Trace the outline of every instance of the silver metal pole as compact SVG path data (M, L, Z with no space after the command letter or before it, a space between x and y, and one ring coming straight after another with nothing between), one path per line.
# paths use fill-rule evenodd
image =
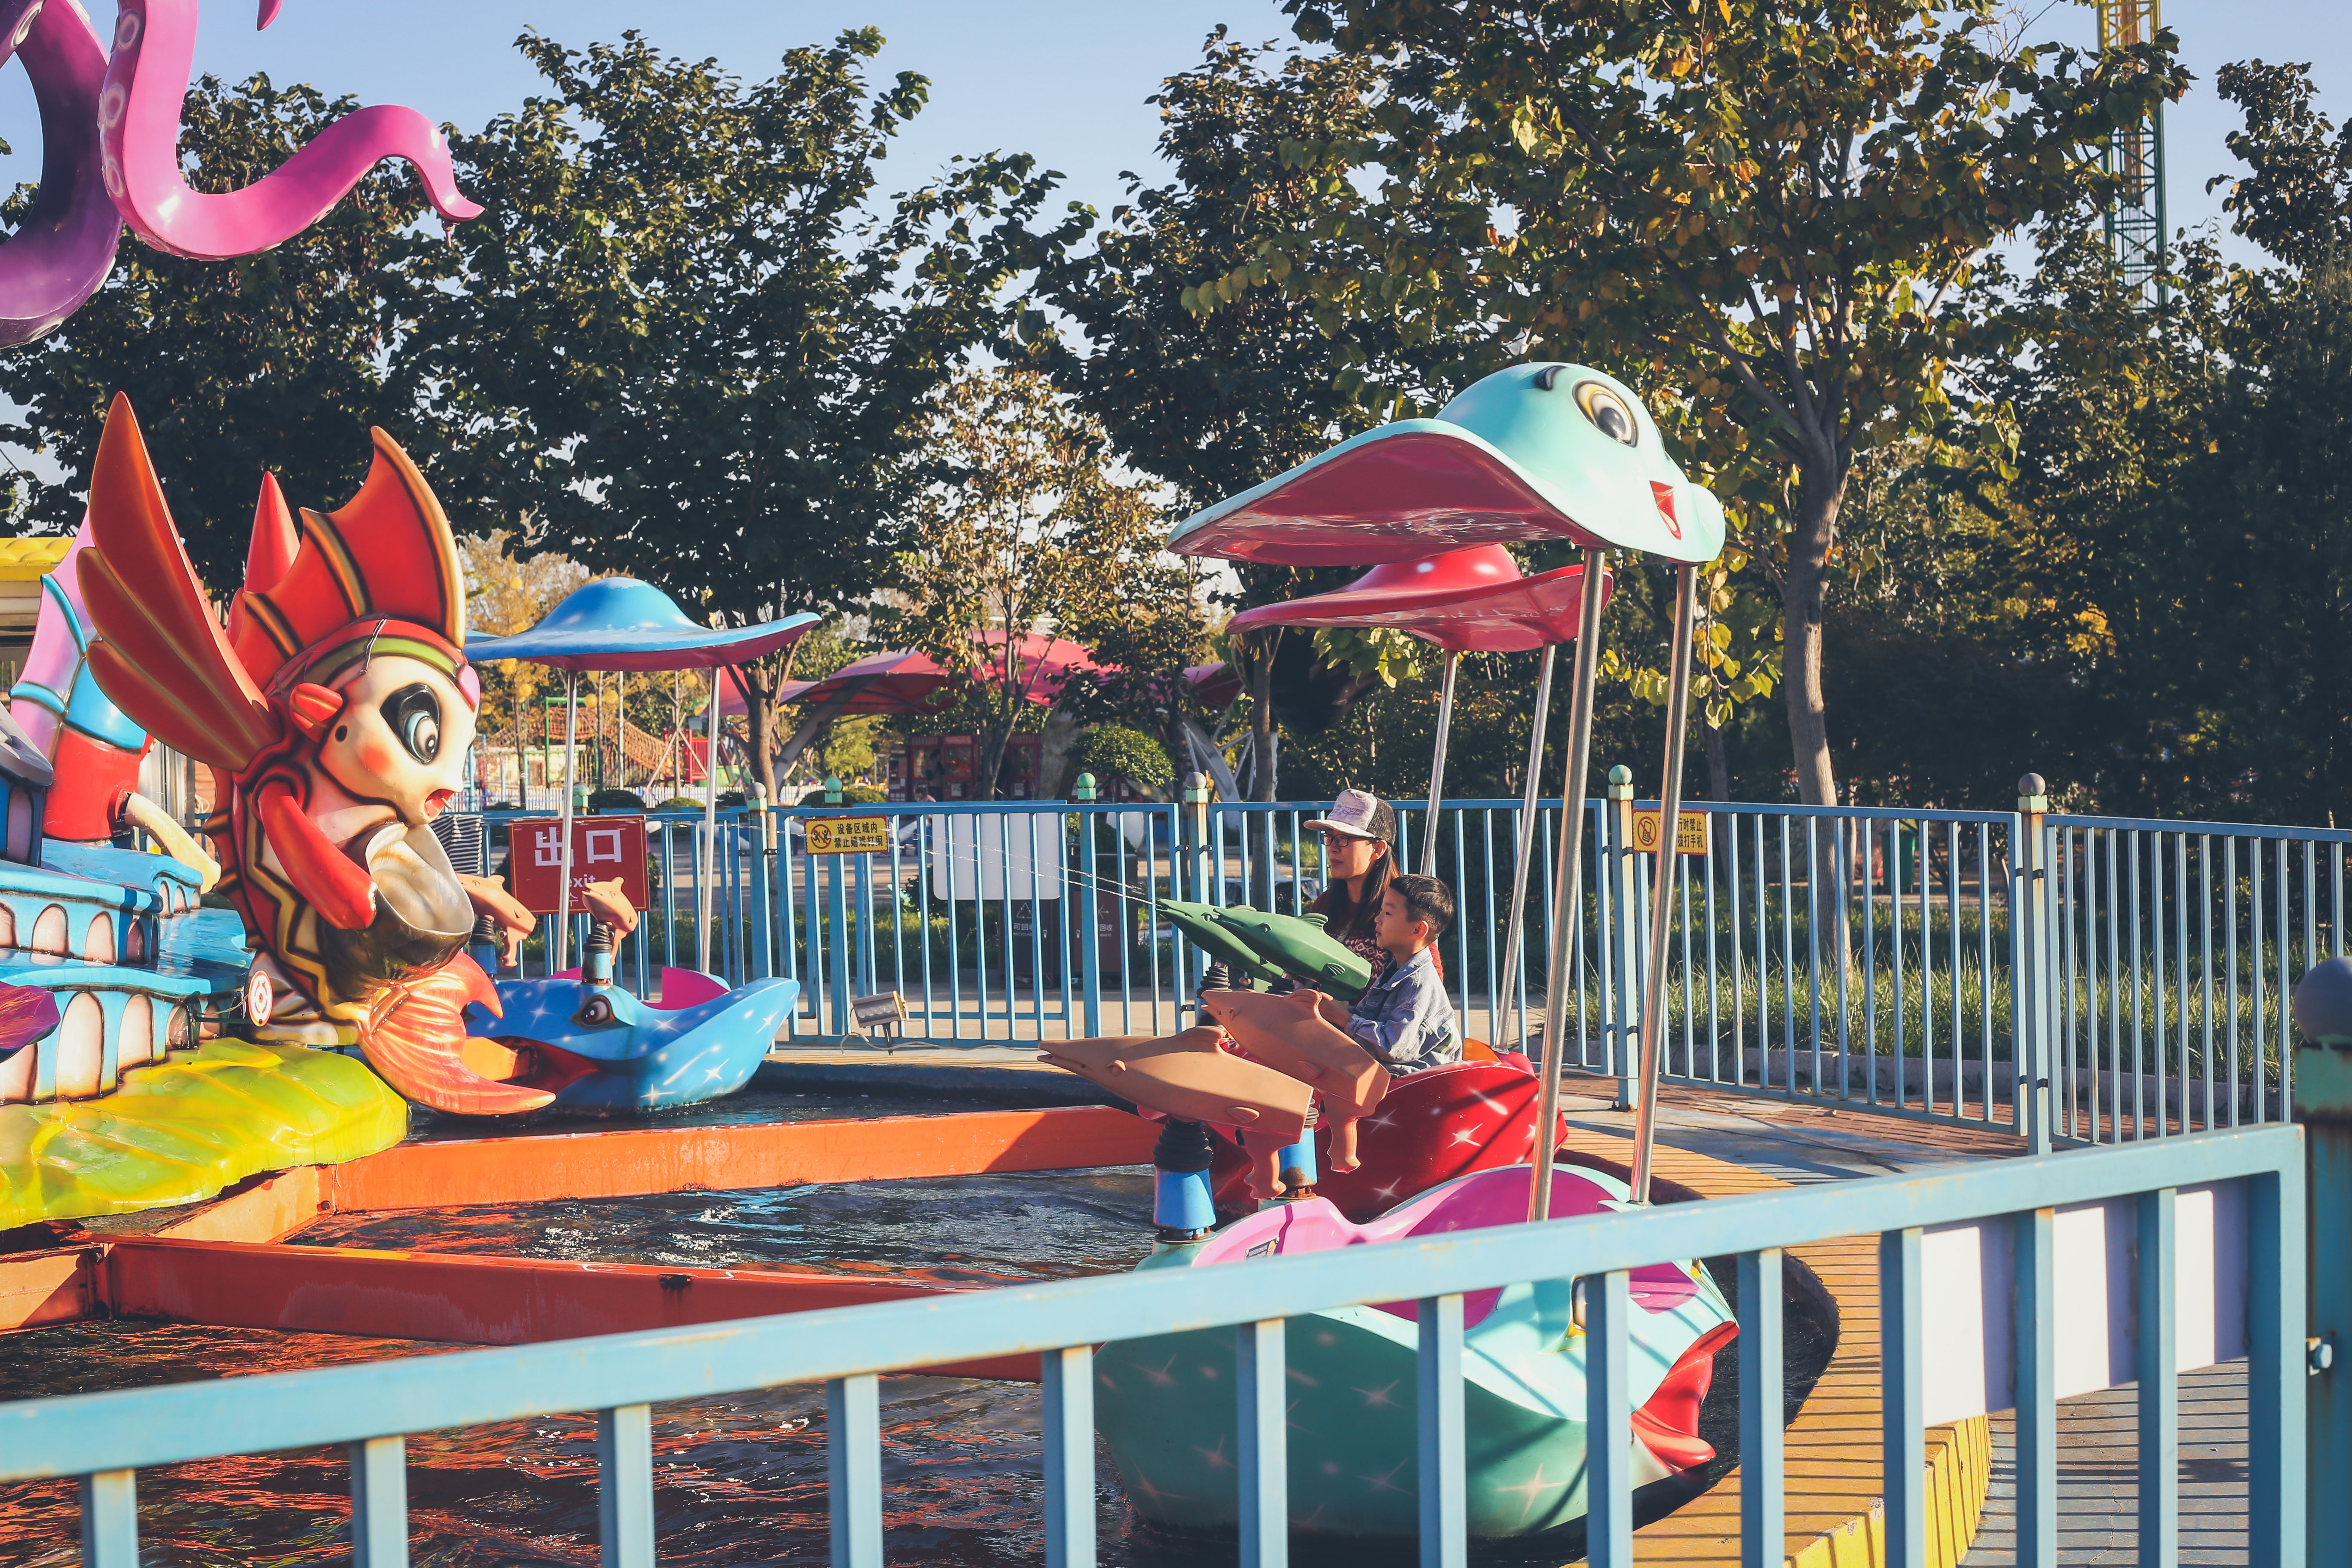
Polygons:
M561 880L558 900L553 962L550 973L559 973L568 966L568 941L571 919L571 891L573 866L572 832L576 751L578 674L575 670L566 669L567 721L564 776L559 813Z
M1660 803L1661 812L1657 868L1653 879L1654 899L1649 969L1645 980L1640 1027L1641 1098L1636 1112L1635 1149L1631 1197L1636 1205L1649 1202L1663 1039L1666 981L1677 881L1674 870L1682 791L1695 623L1694 567L1685 563L1677 569L1665 752Z
M1459 654L1450 650L1445 653L1442 684L1441 709L1437 725L1419 873L1427 877L1435 875L1439 837L1438 823L1455 693Z
M711 672L709 704L707 718L706 798L702 851L698 870L698 967L705 973L710 973L711 926L716 851L716 819L719 770L719 741L721 669L715 666Z
M1531 865L1540 784L1539 773L1544 745L1558 644L1548 644L1543 649L1526 769L1512 886L1499 988L1490 1002L1489 1042L1498 1050L1503 1048L1502 1016L1514 992L1523 932L1525 896Z
M1585 551L1578 640L1572 677L1570 739L1563 788L1563 818L1558 858L1546 993L1546 1017L1541 1070L1543 1078L1528 1211L1530 1223L1548 1219L1565 1042L1572 938L1581 917L1580 855L1585 819L1584 788L1590 767L1606 550L1591 546Z

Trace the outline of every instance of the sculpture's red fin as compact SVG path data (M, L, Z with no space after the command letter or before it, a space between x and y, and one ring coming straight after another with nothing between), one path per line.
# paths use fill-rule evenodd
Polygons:
M342 693L310 682L299 682L287 693L287 705L291 721L303 735L313 742L321 742L347 700Z
M116 657L103 658L93 646L91 663L103 689L132 721L176 748L215 765L237 770L282 735L278 721L215 622L175 530L128 400L118 394L109 414L92 468L89 506L92 545L79 556L78 577L91 624Z
M467 1003L480 1003L498 1011L496 987L469 957L460 952L443 968L393 987L373 1009L359 1042L371 1065L404 1097L434 1109L462 1115L509 1115L539 1109L553 1100L551 1091L486 1077L465 1064L468 1036L462 1015Z

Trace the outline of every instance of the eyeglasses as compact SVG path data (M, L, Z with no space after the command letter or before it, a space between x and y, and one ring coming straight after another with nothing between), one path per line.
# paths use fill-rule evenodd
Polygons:
M1354 834L1346 833L1336 830L1327 829L1320 831L1319 837L1325 845L1360 843L1368 844L1373 841Z

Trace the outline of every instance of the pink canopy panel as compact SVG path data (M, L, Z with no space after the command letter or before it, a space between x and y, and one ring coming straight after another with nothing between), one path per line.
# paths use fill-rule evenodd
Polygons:
M788 681L778 691L779 701L789 703L824 703L845 698L841 712L845 717L919 711L931 705L929 699L955 683L957 677L928 656L913 652L890 651L866 657L821 679ZM746 712L743 697L730 677L722 691L722 713Z
M1525 577L1507 550L1492 543L1416 561L1379 564L1344 590L1242 611L1229 623L1229 630L1277 626L1309 627L1387 627L1412 633L1451 653L1528 651L1574 639L1579 630L1584 568L1574 565ZM1614 584L1604 574L1603 603Z

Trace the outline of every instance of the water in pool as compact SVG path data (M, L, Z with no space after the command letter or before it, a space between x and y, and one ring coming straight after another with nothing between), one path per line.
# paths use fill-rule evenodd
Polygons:
M1149 1251L1150 1173L1127 1167L325 1216L293 1243L670 1265L892 1274L974 1284L1122 1271ZM887 1557L893 1564L991 1564L1042 1562L1041 1393L1033 1385L908 1376L883 1383L882 1430ZM821 1388L797 1387L656 1405L654 1436L660 1562L674 1565L822 1564L826 1555L824 1410ZM408 1443L414 1561L468 1568L597 1562L594 1419L587 1413L412 1436ZM341 1452L315 1449L209 1461L141 1473L141 1532L147 1563L284 1566L348 1560L348 1468ZM0 1336L0 1401L446 1352L458 1347L408 1342L119 1321ZM71 1563L79 1559L73 1482L0 1486L0 1568ZM1229 1561L1231 1542L1164 1540L1130 1524L1114 1470L1099 1460L1101 1562L1138 1568ZM900 1113L930 1107L761 1094L758 1106L727 1102L730 1121ZM1563 1561L1560 1543L1475 1554L1490 1564ZM1385 1560L1356 1547L1336 1556L1354 1564ZM1709 1437L1724 1445L1729 1423L1710 1421Z

